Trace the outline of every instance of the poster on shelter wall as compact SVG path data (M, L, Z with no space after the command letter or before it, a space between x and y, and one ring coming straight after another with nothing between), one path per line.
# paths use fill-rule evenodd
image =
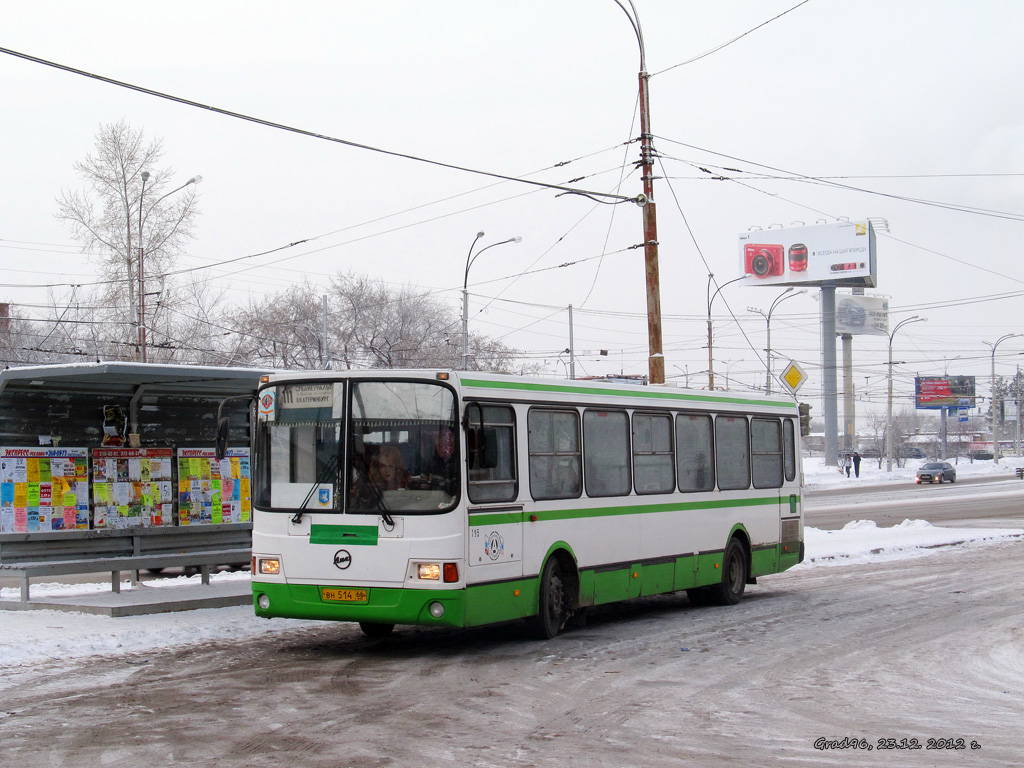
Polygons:
M90 525L88 490L87 448L8 447L0 449L0 532L14 532L23 533L62 530L88 529Z
M92 484L94 517L93 528L124 528L174 525L172 473L173 450L169 448L111 448L92 449Z
M251 481L250 452L248 448L228 449L225 458L218 462L214 448L180 448L178 452L178 525L217 524L251 522L251 506L250 485Z

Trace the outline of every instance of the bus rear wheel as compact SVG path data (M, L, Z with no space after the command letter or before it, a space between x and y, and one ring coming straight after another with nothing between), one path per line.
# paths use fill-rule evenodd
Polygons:
M745 547L739 539L733 538L729 542L723 558L722 575L722 582L711 587L709 593L712 602L718 605L728 606L738 604L743 596L748 576L748 561Z
M569 597L561 565L556 557L551 557L546 563L541 575L539 586L539 612L535 620L535 629L540 639L550 639L556 636L562 628L569 616Z
M389 636L392 632L395 626L394 624L370 622L359 622L359 626L363 634L369 638L376 639Z

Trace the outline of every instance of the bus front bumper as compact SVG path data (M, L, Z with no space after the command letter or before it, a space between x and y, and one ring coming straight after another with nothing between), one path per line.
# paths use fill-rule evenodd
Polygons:
M252 583L254 609L257 616L268 618L287 618L436 626L464 626L464 592L457 590L409 589L375 587L340 590L335 587L323 587L316 585L259 582ZM366 593L364 600L343 600L333 599L339 592ZM345 595L360 598L364 595Z

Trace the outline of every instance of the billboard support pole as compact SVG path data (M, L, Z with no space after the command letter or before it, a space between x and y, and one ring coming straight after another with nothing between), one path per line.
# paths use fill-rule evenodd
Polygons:
M841 335L843 355L844 429L843 449L846 453L850 453L857 449L856 440L856 422L855 389L853 377L853 335L845 333Z
M948 440L947 426L949 410L945 405L941 409L941 459L945 461L948 456L947 440Z
M836 466L838 462L838 436L837 371L836 348L836 286L821 286L822 356L823 380L822 400L823 404L825 462L826 466Z

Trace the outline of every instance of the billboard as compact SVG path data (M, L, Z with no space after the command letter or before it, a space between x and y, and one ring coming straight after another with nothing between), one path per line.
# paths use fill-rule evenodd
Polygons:
M877 282L874 231L869 221L849 222L841 221L828 224L752 231L739 235L739 253L741 274L745 276L744 285L798 285L849 287L875 287Z
M842 335L880 335L887 336L889 331L888 299L884 298L855 295L841 295L836 297L836 333Z
M965 407L973 407L975 403L975 376L944 376L942 377L915 377L916 409L929 409Z

